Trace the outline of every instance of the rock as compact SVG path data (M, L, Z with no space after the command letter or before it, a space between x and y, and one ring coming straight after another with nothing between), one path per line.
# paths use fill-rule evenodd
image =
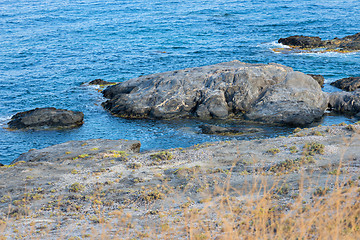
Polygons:
M334 111L342 113L345 113L353 115L357 115L360 111L360 90L356 90L358 91L348 92L336 92L330 93L329 103L329 107Z
M296 36L292 36L285 38L280 38L278 41L278 43L282 43L282 44L290 46L294 46L304 48L312 48L319 47L322 45L322 41L320 37L311 37L300 35L294 35Z
M83 124L84 115L82 112L65 110L64 109L48 108L37 108L32 110L18 113L13 116L8 124L9 128L14 129L51 129L72 128L77 127Z
M260 132L261 130L257 128L253 128L237 127L224 127L213 125L205 124L207 125L202 125L198 126L201 128L203 134L207 134L224 135L236 135L247 134L251 133Z
M246 115L247 119L270 123L277 123L298 126L309 124L322 116L328 104L328 98L326 94L322 92L319 84L310 77L299 72L291 72L287 74L285 81L284 81L278 85L271 86L260 98L255 104L254 106Z
M318 37L311 37L299 35L287 37L288 38L279 38L278 42L288 46L302 49L311 48L326 48L327 50L342 51L356 51L360 50L360 33L355 33L357 34L347 36L343 38L335 38L331 40L323 40Z
M353 91L359 88L360 88L360 77L348 77L350 78L346 78L340 79L336 81L331 83L331 85L344 90L347 91Z
M21 161L30 162L50 162L61 161L69 159L90 157L94 155L110 153L110 155L112 151L123 151L127 153L139 153L141 145L139 141L131 140L119 140L97 139L89 139L91 140L77 141L71 141L60 144L55 145L42 149L33 149L25 153L21 154L18 158L14 160L11 164Z
M271 113L262 111L259 106L265 104L266 98L271 97L271 104L273 108L279 105L283 106L281 114L274 115L271 119L273 123L296 124L300 122L309 122L321 117L327 106L327 96L322 92L318 83L311 77L299 72L295 73L291 68L277 64L249 64L236 61L232 61L213 65L167 72L138 77L107 88L103 91L104 96L110 100L103 103L103 107L118 116L128 118L142 118L165 119L188 117L194 117L204 119L214 118L223 119L235 116L240 117L247 113L248 119L262 119L269 123L267 116ZM302 121L291 119L288 115L299 118L306 115L306 120ZM291 108L284 105L291 103ZM284 115L288 116L284 119Z
M325 78L321 75L310 74L306 74L310 76L319 83L319 84L322 88L324 85Z
M111 82L105 81L101 79L96 79L94 80L90 82L89 81L89 85L112 85L115 83Z

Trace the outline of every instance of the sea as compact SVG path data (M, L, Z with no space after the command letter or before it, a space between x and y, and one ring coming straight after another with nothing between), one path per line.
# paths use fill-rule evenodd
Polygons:
M280 38L295 35L318 36L324 39L340 38L360 32L360 2L356 0L305 0L299 1L277 0L128 0L0 0L0 163L8 164L22 153L34 148L38 149L72 140L82 140L96 138L141 140L141 151L155 150L180 147L187 147L204 142L284 136L293 131L291 127L255 125L263 130L260 134L231 137L200 134L199 126L207 122L227 126L253 126L254 124L236 120L206 122L192 119L166 121L142 119L124 119L113 116L101 107L101 103L105 100L96 88L83 84L98 78L112 82L121 82L143 75L237 60L249 63L279 63L305 73L320 74L326 78L324 92L340 91L328 84L338 79L351 76L360 76L360 53L274 53L271 48L283 47L276 42ZM6 128L11 116L19 112L43 107L51 107L82 111L85 115L85 124L77 129L57 131L10 131ZM343 122L350 123L358 120L344 116L330 114L316 124L329 125Z

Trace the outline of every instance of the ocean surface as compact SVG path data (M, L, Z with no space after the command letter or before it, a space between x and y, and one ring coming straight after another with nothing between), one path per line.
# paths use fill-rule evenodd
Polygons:
M123 119L112 116L101 107L102 96L93 88L82 84L98 78L114 82L119 82L142 75L235 60L251 63L265 63L274 62L286 65L304 73L321 74L326 78L325 91L339 91L328 84L333 81L347 76L360 76L360 53L323 53L281 54L272 52L270 48L279 47L277 40L282 37L297 35L319 36L325 40L360 33L360 2L356 0L319 0L315 1L259 0L228 1L222 0L119 0L48 0L44 1L24 0L1 0L0 8L0 162L6 164L32 148L41 148L71 140L81 140L93 138L126 139L136 139L142 142L142 151L178 147L186 147L202 142L234 139L230 137L210 136L199 133L199 125L204 122L193 120L160 121ZM11 116L18 112L47 106L84 111L86 124L77 129L62 131L9 131L5 129ZM269 127L259 125L265 130L260 135L238 136L238 139L287 135L293 129L284 127ZM340 116L326 116L320 124L327 125L342 122L351 122L356 120ZM226 121L219 124L228 125L244 124L236 121Z

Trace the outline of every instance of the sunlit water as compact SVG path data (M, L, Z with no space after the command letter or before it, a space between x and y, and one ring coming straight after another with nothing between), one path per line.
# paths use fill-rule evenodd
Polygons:
M276 42L278 38L299 34L328 38L341 37L359 32L360 20L359 16L360 4L357 0L337 1L333 0L303 1L270 0L260 1L191 0L187 1L169 0L154 1L136 0L127 1L101 0L61 0L34 1L30 0L4 1L0 3L0 147L0 162L7 163L32 148L41 148L66 141L95 138L124 139L137 139L141 141L143 150L190 146L201 142L233 139L228 137L211 136L199 134L200 121L190 120L173 121L129 120L117 118L104 111L100 105L103 100L100 94L92 88L83 86L82 83L99 78L109 81L118 82L141 75L236 60L252 63L265 63L274 62L286 65L303 72L324 75L326 79L325 91L337 91L327 83L348 76L360 76L360 53L343 54L337 53L315 54L276 54L269 49L279 46ZM80 128L64 131L10 131L3 129L11 116L18 112L46 106L84 111L86 123ZM261 134L235 137L240 138L268 137L287 134L292 128L258 126L265 130ZM325 117L322 124L329 124L355 121L338 115L337 117ZM235 125L239 122L228 122L222 124Z

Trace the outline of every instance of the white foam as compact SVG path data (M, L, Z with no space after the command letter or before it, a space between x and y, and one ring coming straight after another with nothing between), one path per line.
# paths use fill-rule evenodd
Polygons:
M263 43L257 46L264 46L270 48L270 49L275 48L290 48L290 47L281 43L278 43L277 41L273 41L271 42Z
M0 116L0 126L5 125L9 122L12 116Z

